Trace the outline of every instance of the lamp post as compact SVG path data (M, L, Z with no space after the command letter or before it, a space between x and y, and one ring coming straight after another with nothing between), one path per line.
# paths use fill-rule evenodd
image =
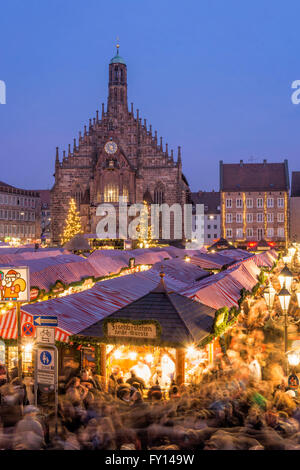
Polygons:
M272 310L275 298L276 292L271 283L270 282L264 290L264 296L269 313L271 315Z
M284 349L285 353L287 352L287 348L288 320L288 309L291 297L291 295L284 283L284 285L278 294L282 311L283 311L284 323Z
M285 266L281 271L278 276L281 288L282 288L285 286L288 291L290 289L293 277L293 275L291 271L289 269L286 263Z

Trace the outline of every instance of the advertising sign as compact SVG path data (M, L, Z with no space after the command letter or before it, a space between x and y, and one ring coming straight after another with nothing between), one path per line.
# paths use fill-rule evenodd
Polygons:
M0 267L0 302L30 302L30 290L29 267Z

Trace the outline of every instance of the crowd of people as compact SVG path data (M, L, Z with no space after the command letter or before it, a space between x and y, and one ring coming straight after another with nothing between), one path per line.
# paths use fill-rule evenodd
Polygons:
M284 370L284 358L280 352L280 347L268 346L262 328L246 332L241 324L236 327L228 348L202 376L201 383L177 385L173 380L166 397L158 383L147 389L144 380L132 373L126 383L115 372L109 378L108 389L104 388L103 378L86 370L80 371L71 367L66 368L60 383L60 387L57 428L55 424L55 416L52 405L36 407L29 403L24 383L13 375L8 377L3 365L0 369L0 427L0 449L53 450L147 450L154 449L193 450L232 449L247 450L300 449L300 402L296 391L289 388Z
M0 365L0 449L29 450L233 450L283 450L300 449L300 399L297 386L297 370L289 371L294 381L289 380L286 371L286 360L282 346L282 334L267 322L265 306L258 299L253 306L246 303L234 328L220 339L221 349L213 364L203 368L197 376L197 383L178 384L173 379L167 391L163 390L158 380L150 386L133 371L126 381L116 366L105 385L103 378L88 369L80 370L70 365L66 367L59 381L59 400L57 417L54 412L53 395L40 393L37 407L29 402L27 389L16 368L8 374L4 365Z

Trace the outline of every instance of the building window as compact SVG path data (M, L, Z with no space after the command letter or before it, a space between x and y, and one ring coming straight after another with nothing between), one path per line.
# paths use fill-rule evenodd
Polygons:
M280 222L284 222L284 213L278 213L277 216L277 221Z
M154 192L154 204L163 204L164 202L164 193L163 186L159 184L155 189Z
M211 235L209 234L207 234L207 238L210 239L211 237Z
M267 228L267 236L268 238L272 238L274 235L274 229L272 228Z
M253 214L251 213L247 213L246 217L247 223L252 223L253 221Z
M127 187L123 187L122 202L127 202L125 203L129 202L129 194L128 189Z
M280 208L284 208L284 198L277 198L277 207Z
M247 198L246 201L246 207L249 208L253 208L253 199L251 198Z
M226 208L232 208L232 199L230 198L231 199L226 199Z
M267 198L267 207L269 208L273 208L274 206L274 198Z
M253 237L253 228L247 228L247 238L249 238Z
M263 208L263 198L257 198L257 208Z
M284 229L283 227L279 227L277 231L278 237L282 237L283 238L285 236Z
M232 214L230 213L228 214L226 214L226 223L232 223Z
M243 201L240 197L239 199L236 199L236 207L238 208L242 208L243 206Z
M257 216L257 222L258 222L262 223L263 221L263 213L258 213Z
M232 238L232 229L226 229L226 238Z
M109 184L105 186L104 191L104 202L118 202L119 196L119 189L118 185L110 184Z
M263 239L264 235L264 230L262 228L258 228L257 230L258 240L259 240Z
M236 238L238 239L242 239L243 237L243 230L242 228L238 228L237 230L236 228Z
M273 213L267 213L267 222L273 222L274 220Z
M243 214L241 213L237 213L236 216L236 222L238 223L242 223L243 221Z

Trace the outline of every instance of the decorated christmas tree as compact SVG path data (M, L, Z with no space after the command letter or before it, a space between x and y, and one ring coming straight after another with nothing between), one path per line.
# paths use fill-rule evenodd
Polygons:
M70 200L70 204L65 226L63 233L61 237L61 244L63 245L73 238L76 234L81 233L83 232L80 220L80 216L78 211L76 207L76 203L74 199L72 197Z
M141 220L137 230L139 232L138 245L141 248L146 248L156 246L156 242L152 239L152 230L150 218L150 210L148 205L146 201L143 202L144 206L143 210L141 212Z

